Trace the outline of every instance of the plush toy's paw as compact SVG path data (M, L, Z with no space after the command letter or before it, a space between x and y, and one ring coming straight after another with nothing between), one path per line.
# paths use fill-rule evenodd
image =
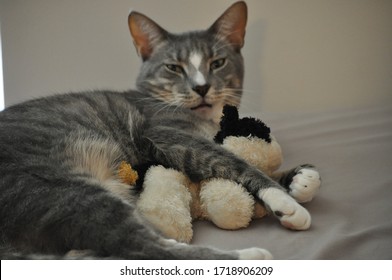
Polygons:
M321 183L321 179L318 171L311 165L301 165L294 169L288 176L292 177L291 182L288 186L288 191L291 196L299 203L303 203L311 201L316 194L320 187Z
M238 258L241 260L269 260L273 259L273 258L272 254L268 251L264 249L253 247L255 248L251 248L239 250L237 251L239 256Z
M183 174L173 169L167 169L161 166L152 166L147 172L145 178L142 192L137 202L137 208L142 217L148 221L152 226L160 231L165 237L175 239L181 242L190 242L193 236L192 221L190 210L191 195L186 186L187 180Z
M311 224L311 217L308 211L303 207L299 204L291 197L288 194L281 190L276 188L268 188L266 189L262 189L259 193L259 197L264 201L271 211L280 221L282 225L288 228L296 230L305 230L309 228Z
M252 196L240 185L232 181L223 179L213 179L202 182L200 194L201 207L211 221L220 228L234 230L248 226L253 214L255 201L253 196Z
M176 215L171 216L175 209L167 209L164 211L160 211L157 209L142 209L139 210L143 217L145 219L164 236L172 239L170 240L175 240L179 243L190 243L193 237L193 233L190 215L188 216L182 214Z

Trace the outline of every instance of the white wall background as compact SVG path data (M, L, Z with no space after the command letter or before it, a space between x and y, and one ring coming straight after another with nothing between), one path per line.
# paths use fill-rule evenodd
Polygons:
M249 18L245 48L243 52L246 64L245 98L243 104L243 111L263 110L276 112L293 111L319 111L344 107L373 105L392 101L392 0L248 0ZM62 92L104 88L117 89L127 89L133 87L140 62L132 45L127 25L127 15L131 8L147 14L167 29L176 32L206 28L231 4L233 0L110 0L0 0L0 19L2 30L5 98L6 106L29 98Z

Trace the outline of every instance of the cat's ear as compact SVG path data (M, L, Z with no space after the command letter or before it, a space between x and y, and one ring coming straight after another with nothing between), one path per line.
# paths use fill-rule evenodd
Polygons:
M155 48L165 39L167 32L156 23L152 20L146 16L140 13L132 11L129 15L128 19L129 29L135 46L139 55L142 57L143 61L147 60L150 56Z
M245 2L241 1L235 3L226 10L215 22L210 28L210 31L215 33L218 37L226 40L234 46L238 50L242 48L244 44L245 31L247 20L247 6Z

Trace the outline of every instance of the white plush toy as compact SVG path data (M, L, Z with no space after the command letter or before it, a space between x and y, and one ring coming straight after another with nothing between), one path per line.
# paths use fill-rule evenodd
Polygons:
M228 180L217 178L203 181L199 183L192 182L181 172L161 166L151 166L147 171L144 178L143 188L137 203L137 208L140 214L167 237L182 242L190 242L193 236L192 221L196 219L203 219L211 221L220 228L232 230L247 227L252 219L259 218L267 215L267 210L238 183ZM261 121L250 118L239 119L237 108L226 106L224 110L224 116L221 122L221 130L214 139L225 148L261 170L270 177L274 178L275 171L279 168L282 162L282 154L280 146L274 137L270 135L270 129ZM306 202L313 198L320 184L318 174L309 174L314 176L307 179L300 178L300 182L294 178L289 190L292 196L300 202ZM307 171L312 172L311 168ZM306 188L302 187L307 184Z

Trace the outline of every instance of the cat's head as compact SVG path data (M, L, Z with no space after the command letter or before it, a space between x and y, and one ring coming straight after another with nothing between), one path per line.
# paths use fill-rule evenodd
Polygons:
M137 87L141 91L149 94L153 97L176 106L188 108L203 118L218 122L222 113L222 109L225 104L239 106L242 93L243 75L243 59L240 51L244 43L245 28L247 19L247 8L245 2L237 2L227 9L208 30L190 32L181 34L172 34L165 30L149 18L137 12L131 12L128 19L131 33L136 48L143 61L137 81Z

